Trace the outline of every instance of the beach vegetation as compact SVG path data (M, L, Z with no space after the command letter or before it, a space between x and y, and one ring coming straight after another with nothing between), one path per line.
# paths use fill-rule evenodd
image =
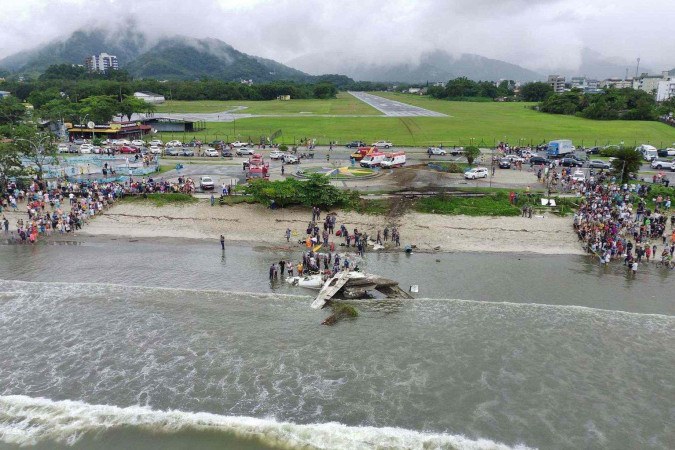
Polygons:
M265 205L283 207L293 205L316 206L326 208L334 206L342 206L348 199L348 194L334 186L330 185L330 180L322 174L309 174L304 182L293 178L275 181L253 180L245 187L244 192L257 202Z
M197 203L199 200L191 195L182 193L153 193L149 194L145 194L125 196L122 200L126 202L149 203L157 207L160 207L170 205L184 205Z
M421 198L416 201L413 207L415 211L422 213L456 215L481 216L516 216L521 214L521 209L510 203L507 192L497 192L499 193L487 194L483 196L459 197L448 195L439 195Z

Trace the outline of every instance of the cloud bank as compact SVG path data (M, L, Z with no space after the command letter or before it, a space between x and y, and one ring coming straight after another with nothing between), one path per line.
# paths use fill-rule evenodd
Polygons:
M371 0L142 0L0 0L0 58L64 36L78 29L101 26L116 29L131 23L155 39L176 34L201 38L216 37L245 52L284 62L305 54L322 53L349 55L355 61L415 62L423 52L441 49L451 53L474 53L511 62L544 73L554 70L574 71L580 65L583 47L589 47L610 58L616 58L632 65L639 56L642 65L661 70L675 67L675 40L672 35L673 0L647 0L637 3L627 0L606 0L602 3L583 0L391 0L387 2Z

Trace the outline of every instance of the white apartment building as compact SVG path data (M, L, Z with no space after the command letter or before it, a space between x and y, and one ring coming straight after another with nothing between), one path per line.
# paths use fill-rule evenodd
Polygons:
M552 87L554 92L556 93L560 93L564 92L565 88L565 77L564 77L557 75L549 75L547 81L548 84Z
M609 87L617 89L629 88L633 88L633 81L634 80L630 79L610 78L600 81L600 87L602 88Z
M119 67L117 57L114 55L110 55L106 53L102 53L98 55L93 55L85 59L85 64L89 71L94 72L105 72L109 70L118 70Z
M672 77L665 80L662 80L658 82L656 93L656 101L663 101L668 100L675 97L675 78Z

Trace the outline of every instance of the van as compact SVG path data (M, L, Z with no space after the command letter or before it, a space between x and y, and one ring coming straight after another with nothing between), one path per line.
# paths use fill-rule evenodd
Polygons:
M658 151L654 146L647 144L643 144L635 148L635 152L636 151L642 154L644 160L648 161L652 161L658 158Z
M372 152L363 158L360 163L360 166L363 167L371 168L380 166L384 160L386 156L383 152Z
M385 158L381 163L381 167L385 168L389 168L402 167L406 162L406 156L404 152L398 152L394 153L387 154Z

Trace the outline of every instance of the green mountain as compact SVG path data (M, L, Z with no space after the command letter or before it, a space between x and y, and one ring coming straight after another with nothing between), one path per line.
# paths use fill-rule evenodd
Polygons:
M145 46L146 39L144 35L131 29L123 30L114 34L103 30L98 29L89 31L77 31L71 34L68 38L57 40L38 48L20 52L0 60L0 68L24 74L35 74L42 73L48 66L56 64L83 64L86 57L104 52L118 56L119 65L123 66L140 54Z
M142 33L135 31L130 27L113 33L101 29L75 32L65 39L54 41L39 48L20 52L0 60L0 71L4 69L15 73L34 75L41 74L48 66L56 64L83 64L86 57L104 52L117 56L120 67L130 72L133 76L141 78L174 79L192 79L206 77L229 81L247 79L257 82L281 80L306 81L312 77L300 71L271 60L245 54L225 43L216 39L197 39L185 37L173 37L153 43Z
M176 37L163 40L130 62L125 68L135 77L165 79L190 79L207 77L230 81L237 81L243 79L250 79L256 82L283 80L305 81L312 77L300 71L288 67L274 61L246 54L238 51L229 45L217 39L198 39L183 37Z

